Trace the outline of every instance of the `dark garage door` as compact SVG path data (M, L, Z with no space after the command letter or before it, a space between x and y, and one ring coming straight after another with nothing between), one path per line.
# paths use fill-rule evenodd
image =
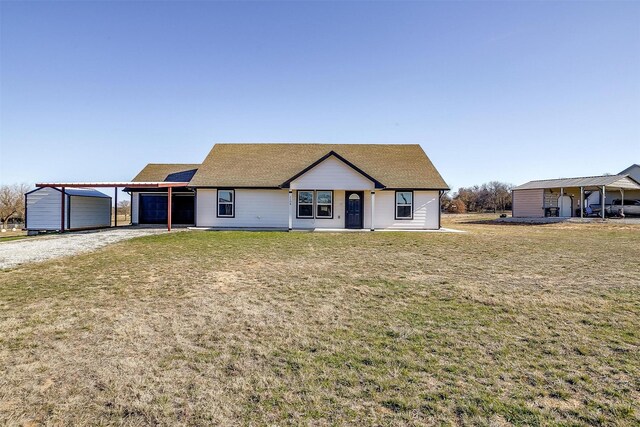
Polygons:
M162 195L140 194L140 203L139 224L166 224L168 216L167 207L167 198L166 194ZM194 224L194 196L187 194L176 194L172 196L172 224Z

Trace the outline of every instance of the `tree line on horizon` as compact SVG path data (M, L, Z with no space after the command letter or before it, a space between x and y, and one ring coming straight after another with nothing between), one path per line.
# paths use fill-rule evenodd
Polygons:
M503 212L512 209L512 200L511 191L514 185L498 181L492 181L480 185L476 185L469 187L461 187L455 192L451 194L448 192L441 198L441 208L443 212L452 213L483 212Z

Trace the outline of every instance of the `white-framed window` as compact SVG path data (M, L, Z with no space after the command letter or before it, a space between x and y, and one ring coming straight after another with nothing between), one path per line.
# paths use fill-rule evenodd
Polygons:
M234 190L224 189L217 189L217 217L224 217L233 218L235 215L235 194Z
M413 191L396 191L395 195L395 219L412 219L413 215Z
M313 218L314 216L313 207L314 209L314 192L306 190L298 190L297 193L297 218Z
M316 218L320 218L331 219L333 218L333 190L317 190L316 193Z

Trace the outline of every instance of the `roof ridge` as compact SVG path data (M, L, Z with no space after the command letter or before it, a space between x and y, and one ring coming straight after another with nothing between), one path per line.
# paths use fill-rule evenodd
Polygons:
M421 146L421 143L360 143L356 142L352 143L342 143L320 142L289 142L286 141L282 142L218 142L214 143L214 147L217 145L314 145L318 146L322 145L329 146L360 146L365 145L388 146Z
M178 166L197 165L201 165L201 163L147 163L147 165L173 165Z

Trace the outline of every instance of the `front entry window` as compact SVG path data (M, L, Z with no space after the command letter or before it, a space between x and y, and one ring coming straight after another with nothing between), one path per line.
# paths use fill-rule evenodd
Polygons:
M333 218L333 211L332 207L333 201L333 191L316 191L316 218Z
M297 194L297 218L313 218L314 195L313 191L298 191Z

